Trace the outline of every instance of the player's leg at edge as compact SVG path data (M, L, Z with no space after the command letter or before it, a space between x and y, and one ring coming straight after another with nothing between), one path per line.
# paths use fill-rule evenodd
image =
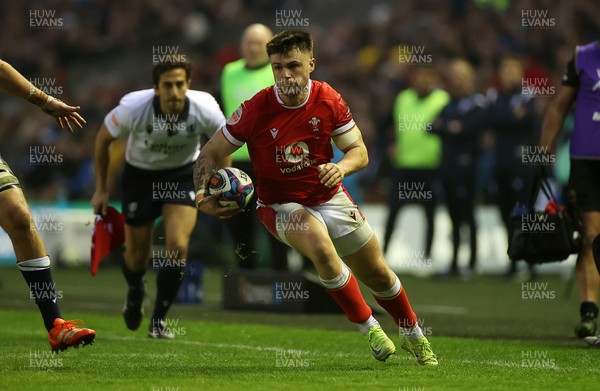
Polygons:
M600 235L596 235L592 242L592 252L595 265L598 272L600 275ZM590 336L589 335L584 337L584 342L591 347L600 348L600 335Z
M598 291L600 284L600 278L597 267L595 264L594 249L594 244L595 238L600 231L600 212L592 211L581 211L581 218L583 222L582 243L582 247L579 253L576 264L576 279L578 283L580 296L580 321L576 326L574 331L579 338L583 338L595 335L597 330L597 320L599 311L598 306Z
M50 261L40 236L36 228L30 211L16 178L5 163L0 160L0 203L3 207L0 210L0 225L6 232L10 238L17 258L17 264L30 290L30 297L35 300L43 319L48 335L52 351L56 352L65 350L70 347L92 344L95 338L96 332L91 329L82 327L83 321L67 321L63 319L57 302L58 297L50 268Z

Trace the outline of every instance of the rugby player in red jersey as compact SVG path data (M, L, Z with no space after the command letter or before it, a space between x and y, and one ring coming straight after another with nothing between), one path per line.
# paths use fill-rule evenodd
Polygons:
M375 358L384 362L397 349L382 329L362 296L355 275L369 287L378 303L391 315L400 328L403 348L413 354L421 365L437 365L437 359L429 342L422 332L399 279L386 264L373 231L340 182L344 177L364 168L368 162L367 151L360 132L346 103L329 84L309 79L315 65L312 38L308 32L287 30L275 35L266 46L276 82L241 105L202 150L194 171L197 206L202 212L225 219L240 211L235 207L221 208L216 201L216 195L207 196L207 183L218 167L216 163L246 143L254 169L260 219L272 235L312 260L322 283L344 311L351 322L356 323L368 342ZM345 155L338 163L330 163L333 156L331 139Z

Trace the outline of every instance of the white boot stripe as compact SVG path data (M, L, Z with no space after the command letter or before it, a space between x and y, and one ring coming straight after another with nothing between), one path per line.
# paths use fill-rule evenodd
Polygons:
M74 336L77 332L77 330L73 329L75 330L70 330L65 337L65 341L66 339L67 341Z
M62 329L57 338L57 341L62 343L64 341L64 337L65 335L68 331L68 329Z

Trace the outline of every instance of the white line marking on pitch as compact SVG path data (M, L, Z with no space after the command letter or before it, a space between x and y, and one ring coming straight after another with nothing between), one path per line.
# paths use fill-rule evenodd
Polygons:
M507 367L529 369L527 370L533 369L537 370L546 369L557 371L560 371L570 369L574 368L559 368L556 364L544 366L525 366L521 363L517 362L504 361L494 360L489 360L479 361L464 359L459 361L460 363L467 364L483 364L495 366Z
M169 343L179 343L187 345L205 346L209 346L221 348L227 348L244 349L260 351L275 351L284 350L288 352L303 354L316 354L317 352L303 350L293 349L287 349L280 347L270 347L247 345L236 344L216 343L196 341L178 339L173 341L169 341ZM123 337L110 336L106 337L101 337L101 339L114 340L145 340L150 341L150 338L144 339L133 337Z

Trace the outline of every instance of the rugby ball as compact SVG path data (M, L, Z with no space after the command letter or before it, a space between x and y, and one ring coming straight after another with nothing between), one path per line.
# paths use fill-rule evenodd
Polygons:
M209 184L209 194L211 195L221 191L218 201L220 205L224 207L237 206L244 209L248 204L254 192L254 186L252 181L248 174L241 170L231 167L227 167L218 170L211 178Z

